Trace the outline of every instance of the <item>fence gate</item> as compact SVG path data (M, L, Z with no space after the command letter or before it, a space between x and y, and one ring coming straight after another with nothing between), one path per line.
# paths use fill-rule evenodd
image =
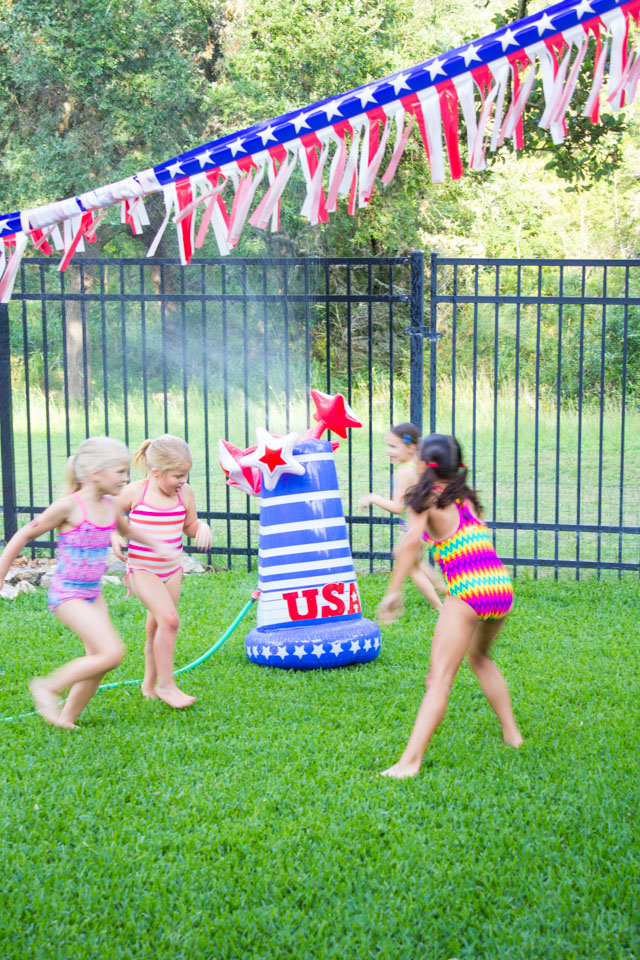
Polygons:
M428 329L430 360L425 378L429 431L453 433L460 439L501 555L514 569L525 568L536 576L544 568L578 578L586 571L638 572L640 557L640 516L636 492L640 471L640 261L455 259L431 255Z

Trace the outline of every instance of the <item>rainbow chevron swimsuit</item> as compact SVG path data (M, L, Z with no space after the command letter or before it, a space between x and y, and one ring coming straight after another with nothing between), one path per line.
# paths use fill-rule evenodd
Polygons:
M442 541L427 540L433 545L433 554L442 571L450 595L460 598L474 610L480 620L499 619L508 614L513 602L513 589L511 580L504 565L496 553L488 528L472 514L466 503L455 502L459 513L459 526L453 535Z

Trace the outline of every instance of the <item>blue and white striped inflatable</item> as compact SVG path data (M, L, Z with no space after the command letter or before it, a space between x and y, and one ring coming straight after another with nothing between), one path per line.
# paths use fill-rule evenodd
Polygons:
M293 455L305 468L305 475L283 474L272 491L262 487L260 505L258 626L246 636L246 653L257 664L292 669L307 669L337 667L372 661L380 651L380 630L373 621L363 618L359 593L340 495L331 442L317 439L304 439L293 448Z

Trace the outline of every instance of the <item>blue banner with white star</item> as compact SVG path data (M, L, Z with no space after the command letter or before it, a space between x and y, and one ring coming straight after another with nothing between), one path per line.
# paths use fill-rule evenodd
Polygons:
M29 241L42 253L61 252L59 268L64 271L75 253L95 238L96 229L108 209L120 203L122 220L138 235L148 223L143 196L162 191L166 215L147 252L152 257L170 220L176 227L181 261L186 265L211 229L222 256L236 247L247 222L257 229L279 229L281 198L298 163L306 181L306 196L300 213L312 224L326 222L343 195L351 213L368 204L378 178L384 186L392 181L412 130L418 132L427 155L432 183L462 176L463 169L483 170L487 149L494 151L508 138L518 149L523 146L522 116L536 77L541 76L545 107L538 124L559 144L566 134L566 117L589 46L596 50L591 88L582 113L596 123L604 100L614 112L634 99L640 74L640 52L629 36L630 22L639 23L640 0L563 0L549 8L424 63L204 145L120 181L66 200L0 217L0 303L9 300L19 263ZM466 144L459 143L462 125Z

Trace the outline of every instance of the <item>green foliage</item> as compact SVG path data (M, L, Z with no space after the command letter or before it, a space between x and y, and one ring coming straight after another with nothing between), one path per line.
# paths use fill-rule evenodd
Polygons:
M134 687L100 694L88 706L77 734L47 728L38 717L2 726L3 805L0 809L0 833L4 867L0 952L5 959L64 960L71 956L103 956L120 960L239 958L246 960L336 960L440 958L526 960L632 959L637 953L640 913L635 892L640 864L635 836L640 789L628 766L638 747L634 667L637 582L517 585L515 610L494 652L509 685L525 744L517 754L501 743L499 727L468 668L459 670L446 717L415 781L391 782L377 776L403 749L422 693L434 616L410 587L405 618L383 631L381 655L369 666L297 674L255 666L244 655L243 637L251 625L247 620L211 660L185 677L185 687L199 698L191 710L175 714L159 703L145 703ZM0 716L29 708L26 679L78 653L78 643L48 614L43 593L3 603ZM219 637L256 584L253 576L236 573L187 578L181 604L177 662L187 663ZM144 610L116 586L107 588L107 599L130 652L112 679L140 676L144 638ZM371 615L384 588L385 577L361 577L365 613Z

